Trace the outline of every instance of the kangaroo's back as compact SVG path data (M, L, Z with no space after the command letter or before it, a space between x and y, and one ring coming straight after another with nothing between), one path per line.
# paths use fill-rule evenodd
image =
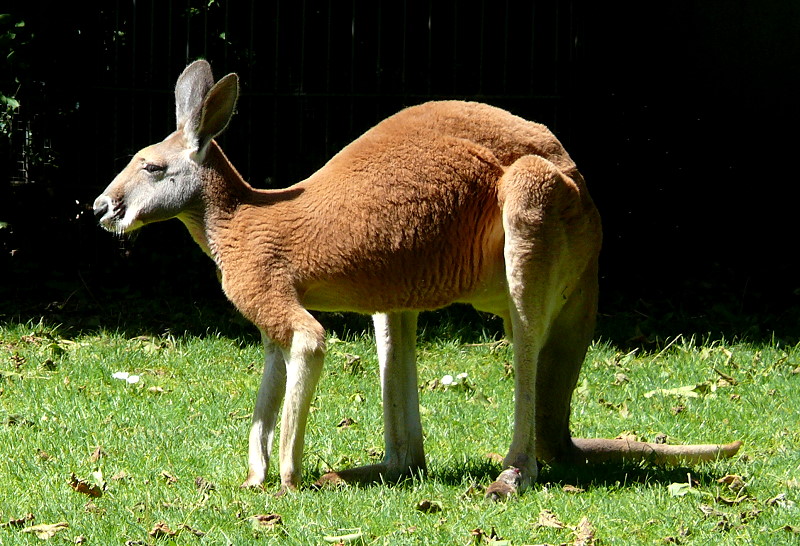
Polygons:
M526 120L499 108L482 103L458 101L434 101L407 108L382 121L333 157L328 165L352 161L354 157L375 158L375 153L386 149L386 144L391 143L396 145L409 138L429 139L448 138L461 139L484 148L492 154L500 165L508 166L521 157L527 155L536 155L548 160L565 173L575 169L575 165L562 145L549 129L544 125Z

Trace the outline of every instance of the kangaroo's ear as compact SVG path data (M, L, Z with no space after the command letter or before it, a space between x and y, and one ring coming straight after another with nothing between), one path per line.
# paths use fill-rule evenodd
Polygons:
M179 77L175 86L176 114L177 130L185 129L190 133L195 133L200 120L202 106L205 97L214 84L211 68L208 62L204 60L198 60L187 66Z
M197 146L196 158L201 162L210 141L225 129L233 115L239 91L239 84L238 75L231 73L219 80L205 95L199 117L199 121L194 135L187 134L187 138L192 138Z

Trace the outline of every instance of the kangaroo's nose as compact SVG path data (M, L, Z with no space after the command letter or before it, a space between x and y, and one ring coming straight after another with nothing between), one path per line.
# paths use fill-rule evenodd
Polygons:
M110 197L102 195L96 199L93 205L93 212L96 219L99 220L103 218L110 210Z

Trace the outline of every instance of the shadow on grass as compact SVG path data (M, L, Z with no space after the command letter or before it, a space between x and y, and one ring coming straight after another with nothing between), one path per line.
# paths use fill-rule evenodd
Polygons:
M678 466L654 466L647 463L624 462L592 465L540 465L539 474L534 490L544 484L559 486L570 485L588 490L593 488L622 487L635 483L665 485L677 482L686 482L687 474L691 474L692 479L704 484L712 481L719 477L701 469ZM502 469L501 465L487 459L475 459L469 461L464 465L445 469L437 468L428 474L428 479L433 479L447 485L454 486L464 483L465 478L487 487L498 475Z
M588 490L593 488L624 487L633 484L652 484L665 486L677 482L685 483L689 474L693 480L706 484L716 480L719 476L699 467L695 468L680 466L655 466L648 463L625 462L623 463L609 463L594 465L567 466L563 465L544 466L540 471L539 482L554 484L559 486L570 485Z
M220 335L250 343L260 343L258 330L228 303L215 279L187 290L183 287L173 290L164 286L145 291L126 288L97 287L90 289L78 283L63 283L55 290L33 290L0 286L0 324L37 324L64 337L103 332L115 332L127 337L172 335L204 337L208 335ZM626 351L638 348L648 351L657 351L678 335L695 338L700 342L719 340L795 344L800 340L796 327L800 319L800 307L759 314L737 314L728 307L719 305L702 312L674 308L669 300L648 302L641 300L628 304L618 300L601 309L595 336ZM477 311L466 305L456 305L442 310L420 313L418 341L422 343L445 339L463 343L476 343L503 338L503 323L498 317ZM367 315L340 313L313 313L331 335L347 339L372 333L372 321Z
M686 483L689 475L693 481L703 485L714 483L720 475L698 467L694 468L683 466L656 466L643 462L625 462L591 465L541 465L536 483L526 493L535 494L542 486L555 487L573 486L585 490L629 487L636 483L659 487L665 487L673 483ZM464 464L446 467L435 466L426 473L407 477L391 483L383 482L360 484L350 484L346 486L366 489L376 487L389 487L410 488L420 481L432 481L451 487L462 486L466 488L476 487L480 491L494 481L502 469L501 465L485 457L469 458ZM324 472L317 467L309 473L310 484L315 482Z

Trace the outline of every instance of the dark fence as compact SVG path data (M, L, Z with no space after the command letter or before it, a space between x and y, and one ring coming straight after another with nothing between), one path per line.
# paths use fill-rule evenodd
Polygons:
M18 290L21 279L55 287L52 276L93 287L90 276L122 262L126 282L154 270L167 272L186 263L173 249L189 247L180 226L145 229L131 253L119 257L118 244L95 226L87 206L138 148L163 138L174 129L172 87L187 62L202 57L210 61L217 76L237 71L243 84L237 114L221 140L225 151L244 176L256 187L283 187L308 176L344 145L377 122L405 106L443 97L486 101L552 127L580 166L604 217L603 292L649 297L702 310L721 298L743 313L766 302L797 307L797 277L786 256L794 243L797 194L791 162L797 150L792 128L800 122L800 3L766 0L756 6L744 0L703 0L673 3L485 0L366 1L256 0L108 0L100 8L52 0L16 1L0 24L0 53L0 96L14 96L21 105L12 118L0 110L0 223L0 273L18 273L0 285Z
M46 13L28 13L51 47L64 47L64 51L37 52L48 66L42 88L22 87L21 125L29 127L32 117L46 115L48 124L30 133L34 146L13 146L17 167L11 177L17 182L31 181L32 173L20 165L42 155L39 150L58 140L58 162L62 171L71 166L72 141L80 138L82 166L92 169L77 187L98 189L135 150L168 134L174 122L171 89L178 74L189 61L202 57L210 61L218 77L232 70L241 76L242 93L237 116L222 141L239 170L257 186L286 185L310 174L341 147L375 122L405 106L436 98L462 98L490 101L558 128L570 84L575 41L573 1L545 3L428 1L409 6L407 2L213 1L118 0L82 14L53 1Z

